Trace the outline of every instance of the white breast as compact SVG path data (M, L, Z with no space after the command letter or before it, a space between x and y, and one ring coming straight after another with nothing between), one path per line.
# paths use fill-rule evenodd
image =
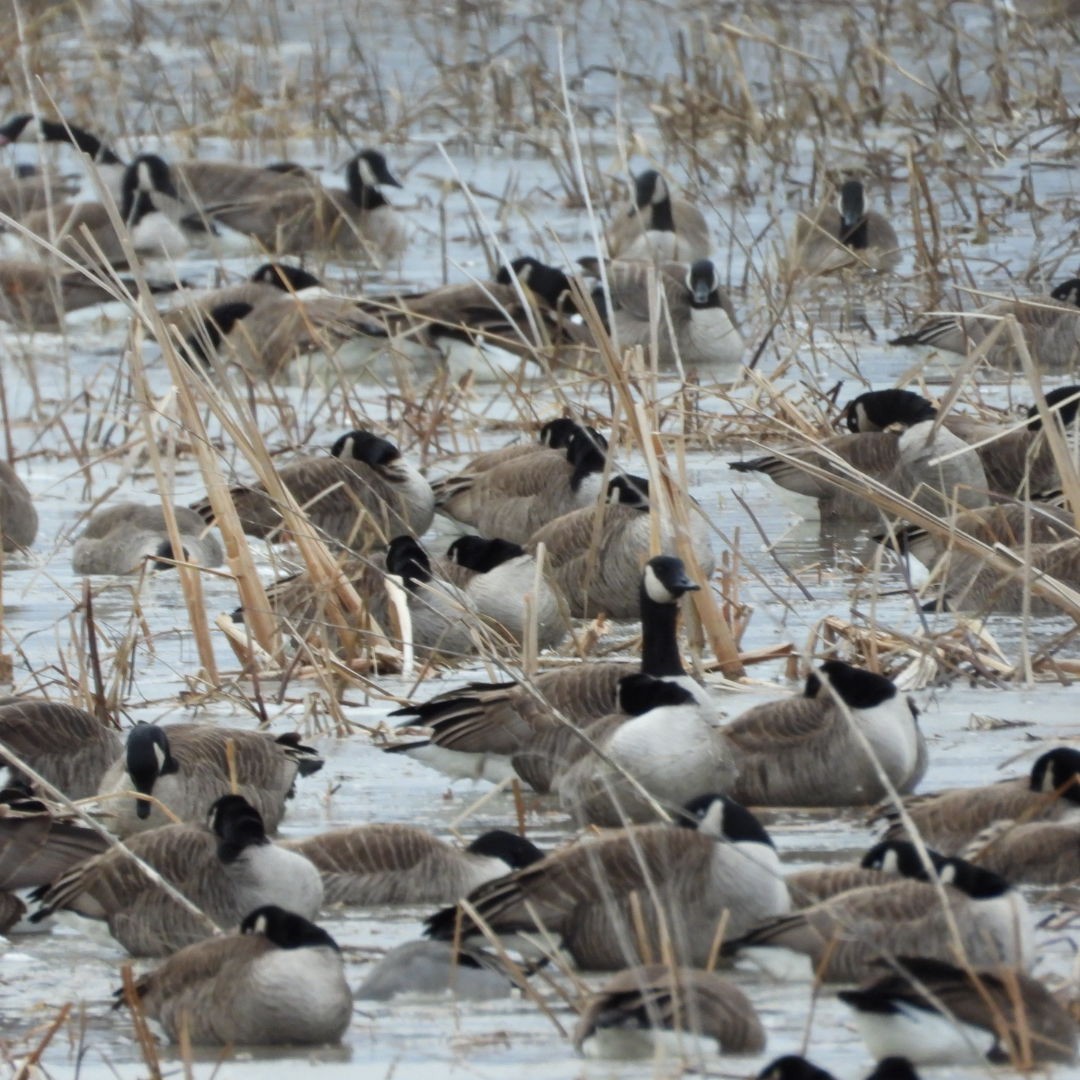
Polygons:
M895 1012L886 1014L855 1011L854 1021L867 1047L876 1059L892 1056L906 1057L917 1065L965 1064L983 1062L996 1042L994 1035L985 1029L962 1023L935 1012L922 1010L903 1002L894 1002Z
M711 364L737 367L741 362L746 347L739 332L732 323L726 311L721 307L691 308L689 324L684 335L685 342L682 351L683 363Z
M871 709L855 710L855 715L879 762L894 784L902 784L915 770L919 754L917 725L904 695L897 694L892 698Z
M160 211L147 213L131 230L132 244L136 251L142 252L151 257L175 258L186 253L190 247L189 239L182 229Z
M320 874L310 860L299 854L271 844L251 845L232 863L227 865L226 872L236 890L240 908L245 914L263 905L274 904L309 919L315 919L323 902L323 888Z

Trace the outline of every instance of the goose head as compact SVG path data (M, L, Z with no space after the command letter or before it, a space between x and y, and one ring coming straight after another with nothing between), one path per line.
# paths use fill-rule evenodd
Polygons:
M303 917L274 905L265 905L249 913L240 924L240 934L258 934L265 937L278 947L284 949L328 947L339 953L339 946L327 932Z
M526 867L541 860L544 856L543 852L528 840L507 830L491 830L479 836L468 845L467 851L475 855L499 860L507 866L508 872Z
M524 548L520 545L500 538L488 539L474 535L458 537L449 547L446 554L452 562L481 574L487 573L507 561L525 554Z
M346 177L349 194L354 203L362 209L374 209L386 203L379 190L380 185L403 187L390 172L384 155L375 149L365 149L351 159L346 168Z
M649 510L649 483L648 478L629 474L620 474L609 481L607 492L607 503L625 505L645 511Z
M692 799L683 807L677 823L683 827L695 829L707 835L734 843L757 843L773 848L773 843L768 833L757 817L748 809L727 796L719 794L706 794Z
M646 562L642 577L642 591L651 603L673 605L687 592L700 590L700 586L689 578L682 560L673 556L657 556Z
M1058 747L1043 754L1035 762L1032 768L1030 783L1030 790L1049 793L1060 791L1062 797L1074 802L1080 802L1080 751L1066 747Z
M906 427L934 418L938 413L931 402L914 392L898 389L867 392L853 399L845 408L844 417L846 425L851 432L883 431L896 423Z
M432 573L429 557L419 543L412 536L402 535L391 540L386 553L386 568L388 573L400 577L410 592L416 585L426 583L431 579Z
M161 727L151 724L138 724L129 733L125 749L126 767L135 791L145 795L151 795L158 777L178 772L179 765L172 757L166 732ZM151 812L151 803L139 798L136 802L136 816L145 820Z
M250 279L252 283L269 285L288 293L297 293L307 289L321 287L322 283L319 278L303 268L281 263L270 262L262 265L253 273Z
M355 460L373 467L386 466L395 462L402 456L395 444L370 432L358 429L349 432L339 438L331 448L331 455L347 462Z

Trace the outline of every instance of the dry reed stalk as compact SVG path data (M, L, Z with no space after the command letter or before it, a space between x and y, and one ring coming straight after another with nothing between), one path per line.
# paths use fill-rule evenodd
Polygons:
M157 1051L156 1041L149 1027L140 996L136 988L136 983L131 963L125 963L121 970L123 1000L129 1009L136 1042L139 1047L143 1060L152 1080L164 1080Z
M27 1056L12 1075L12 1080L32 1080L39 1075L38 1067L46 1049L71 1012L72 1002L67 1002L60 1007L58 1013L49 1023L48 1027L36 1046Z

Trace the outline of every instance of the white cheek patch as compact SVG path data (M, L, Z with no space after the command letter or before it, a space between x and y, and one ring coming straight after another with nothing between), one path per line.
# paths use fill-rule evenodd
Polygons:
M154 746L154 753L159 773L165 765L167 758L166 752L160 745L155 743Z
M361 180L365 186L372 187L378 186L378 181L370 164L366 158L361 158L358 164L358 169Z
M651 600L657 603L672 603L676 598L659 579L651 566L647 566L644 573L644 582L646 593Z

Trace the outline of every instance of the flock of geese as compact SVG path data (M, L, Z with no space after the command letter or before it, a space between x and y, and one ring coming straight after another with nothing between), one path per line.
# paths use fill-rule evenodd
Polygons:
M584 661L525 680L468 684L396 710L401 729L385 749L456 777L522 783L588 829L582 839L546 853L512 830L489 830L460 849L408 824L351 826L299 839L274 839L295 786L324 763L299 737L189 724L138 724L125 736L76 706L23 698L0 700L0 743L14 758L0 816L1 929L69 913L102 923L129 954L161 960L117 1000L158 1020L170 1039L215 1044L338 1042L353 1022L353 1002L421 992L497 998L533 979L558 946L578 968L612 975L582 1006L573 1044L586 1056L630 1057L706 1044L725 1054L762 1053L767 1036L740 976L835 983L877 1064L875 1080L911 1080L915 1065L973 1061L1072 1062L1078 1035L1069 1007L1032 976L1034 924L1020 885L1061 886L1080 877L1080 751L1058 746L1041 755L1028 775L983 788L914 795L929 765L916 707L887 677L831 658L809 674L801 695L757 705L723 722L718 699L685 672L678 636L679 604L710 581L715 565L708 519L693 502L687 528L654 527L649 479L622 470L601 433L565 416L432 482L385 437L360 428L279 468L278 480L332 547L368 614L344 626L326 581L303 571L269 585L266 601L288 637L349 655L361 635L395 633L389 578L401 590L415 649L442 662L561 643L578 618L641 619L641 662ZM651 169L635 177L634 199L605 234L610 260L581 267L602 282L591 294L567 273L523 256L490 281L377 300L334 293L300 267L269 261L244 283L194 295L177 279L152 283L152 292L181 295L162 322L193 364L235 363L249 375L276 376L299 356L357 341L414 340L444 353L481 338L580 345L591 341L586 296L620 347L657 344L660 364L737 365L744 349L733 309L718 280L706 218ZM24 329L54 330L70 311L114 299L112 272L237 240L275 257L319 251L383 264L401 255L408 231L381 189L398 185L381 152L365 149L348 162L343 190L290 162L264 167L139 155L127 164L97 137L68 124L19 115L0 128L0 145L26 139L67 144L92 162L103 201L70 201L67 182L46 171L2 179L5 237L24 254L0 261L1 317ZM1080 386L1046 393L1019 424L994 424L898 389L860 394L844 410L847 433L733 462L824 522L880 523L864 485L875 484L950 522L949 536L901 522L880 535L880 543L938 566L930 603L961 609L1020 611L1032 570L1080 587L1080 542L1060 501L1063 483L1047 430L1074 437ZM120 574L187 561L212 568L223 561L209 499L187 508L117 503L93 515L72 550L76 574ZM928 323L896 341L966 352L1010 313L1045 369L1068 366L1080 352L1080 280L1051 295ZM900 257L897 234L851 179L831 206L799 219L791 256L803 270L892 269ZM757 809L873 806L886 831L857 864L789 872ZM338 945L314 922L327 906L427 905L424 938L395 949L350 988ZM243 531L272 545L291 539L277 499L260 481L230 491ZM38 527L30 492L1 464L0 513L5 551L28 549ZM1019 555L1012 578L950 541L956 533ZM799 1056L784 1056L761 1072L762 1080L821 1080L828 1075ZM438 514L460 533L441 555L421 543ZM97 821L73 817L67 802L96 799ZM508 966L493 939L522 958ZM1009 362L1002 337L987 352Z

